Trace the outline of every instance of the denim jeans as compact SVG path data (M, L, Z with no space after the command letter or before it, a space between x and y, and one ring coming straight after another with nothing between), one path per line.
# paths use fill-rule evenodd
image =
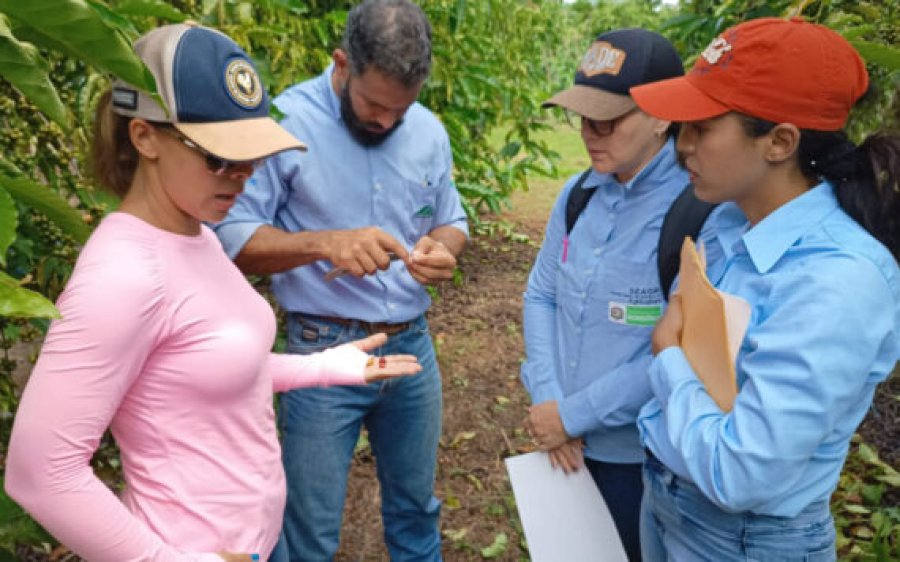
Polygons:
M367 427L381 489L385 541L392 561L437 561L441 559L438 523L440 504L433 494L437 448L441 430L442 401L440 376L427 323L424 317L419 317L404 331L392 336L375 354L414 354L424 369L415 376L357 386L345 386L294 390L281 396L278 413L288 491L283 535L291 562L331 560L338 547L349 466L363 424ZM288 352L306 354L368 336L361 328L290 314L288 320Z
M677 561L753 562L834 562L836 558L834 526L827 501L814 502L795 517L780 517L741 512L735 513L724 511L708 500L695 485L676 476L655 458L649 458L644 464L644 495L641 514L641 543L644 562Z
M609 463L585 457L585 465L596 484L612 516L620 538L630 562L641 562L641 549L639 535L640 508L643 488L642 479L642 465L638 463Z

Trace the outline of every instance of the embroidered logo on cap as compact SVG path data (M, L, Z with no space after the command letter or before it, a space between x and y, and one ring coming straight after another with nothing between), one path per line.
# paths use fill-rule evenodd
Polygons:
M712 41L708 47L700 55L710 64L717 64L720 58L724 55L732 50L732 45L723 37L718 37Z
M579 69L582 73L589 77L599 74L606 73L613 75L618 75L627 55L624 51L617 49L607 42L597 41L591 47L582 59Z
M252 65L245 59L236 58L227 65L225 72L225 86L230 97L241 106L248 109L256 109L263 100L263 90L258 75Z

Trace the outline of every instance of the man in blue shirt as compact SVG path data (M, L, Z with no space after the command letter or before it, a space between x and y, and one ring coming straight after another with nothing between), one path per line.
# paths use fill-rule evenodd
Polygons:
M441 382L424 313L431 303L424 286L450 278L467 237L466 218L451 178L452 156L447 134L438 119L415 100L430 70L431 30L423 11L407 0L367 0L350 12L342 46L333 52L333 64L320 76L290 88L273 101L286 116L282 126L309 143L308 154L281 154L269 160L246 184L246 190L217 231L226 251L246 273L272 274L272 292L287 313L288 351L305 354L381 331L391 336L382 353L416 355L424 370L415 377L364 386L297 390L283 396L278 409L288 490L284 534L291 561L332 559L338 545L348 469L362 423L367 427L381 485L385 538L392 560L440 560L439 502L432 494L441 421Z

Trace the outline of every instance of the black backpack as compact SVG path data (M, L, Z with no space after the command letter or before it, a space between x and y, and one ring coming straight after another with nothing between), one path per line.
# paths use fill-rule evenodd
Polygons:
M695 241L705 221L716 205L699 200L696 196L692 184L688 184L670 206L663 221L658 244L658 255L657 262L660 285L665 299L668 300L672 283L679 270L681 249L685 235L690 237ZM588 169L579 178L569 194L566 205L566 236L570 233L580 215L597 189L581 189L592 169Z

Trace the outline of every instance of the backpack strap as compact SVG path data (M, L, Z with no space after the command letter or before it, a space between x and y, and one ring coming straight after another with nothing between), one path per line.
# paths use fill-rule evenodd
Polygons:
M566 205L566 235L570 234L579 217L591 198L597 190L593 189L586 190L581 188L590 174L592 168L589 168L582 173L569 193Z
M580 215L597 189L586 190L581 188L593 169L589 168L584 171L568 194L566 205L566 230L563 241L561 260L563 264L567 261L569 242L569 235Z
M671 287L680 267L680 251L685 237L690 236L695 242L704 223L717 204L709 203L699 200L694 193L694 188L692 184L688 184L674 201L665 215L659 237L657 262L660 284L665 300L668 300Z

